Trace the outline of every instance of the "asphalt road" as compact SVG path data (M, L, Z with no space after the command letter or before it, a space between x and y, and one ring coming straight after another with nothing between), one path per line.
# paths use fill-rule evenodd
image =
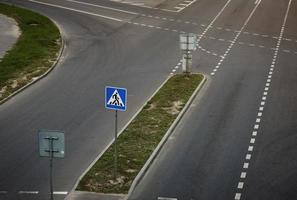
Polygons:
M16 41L20 34L19 29L15 20L4 15L0 15L0 30L1 28L0 37L0 44L1 42L0 51L0 59L3 58L3 57L7 51L11 48Z
M0 155L2 159L0 166L0 199L46 199L48 195L48 159L39 158L37 150L37 129L53 129L66 131L66 158L54 162L55 168L54 175L55 191L70 191L79 176L112 139L114 114L104 108L104 87L109 84L128 88L128 111L120 114L120 128L126 123L170 73L180 72L180 54L178 43L178 36L181 31L201 34L200 47L194 54L193 70L208 74L208 82L144 178L133 193L131 199L156 199L160 197L183 199L296 199L296 161L297 139L294 133L296 129L296 97L294 90L296 85L297 37L296 17L297 5L295 1L281 0L244 1L200 0L177 12L176 8L179 2L163 3L156 9L147 8L107 1L84 0L87 4L70 1L41 0L36 2L16 0L10 2L35 10L48 16L57 22L63 31L66 47L61 62L50 75L4 104L0 106ZM66 195L54 195L58 199L63 199ZM23 193L32 191L36 194Z

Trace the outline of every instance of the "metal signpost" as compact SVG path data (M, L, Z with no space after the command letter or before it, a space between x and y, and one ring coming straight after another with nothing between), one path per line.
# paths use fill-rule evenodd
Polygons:
M50 159L50 199L52 200L54 199L53 194L53 158L64 158L65 154L65 142L64 133L59 131L45 130L40 130L38 134L39 140L39 155L42 157L49 157Z
M184 74L185 73L190 73L190 69L192 64L192 56L191 51L195 51L196 50L197 42L197 35L192 33L182 33L184 34L180 34L180 47L183 52L183 61L182 66Z
M117 134L118 130L117 126L118 122L118 115L117 111L119 110L122 111L126 111L127 105L127 90L126 88L122 88L114 87L107 86L105 89L105 106L108 110L109 109L115 110L115 131L114 150L114 179L116 179L117 175L117 160L118 156L117 147Z

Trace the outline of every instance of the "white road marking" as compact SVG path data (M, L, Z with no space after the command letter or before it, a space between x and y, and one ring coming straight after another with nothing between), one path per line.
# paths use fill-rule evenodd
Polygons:
M18 194L37 194L40 192L38 191L19 191Z
M66 191L54 191L53 194L58 195L67 195L69 193Z
M158 200L179 200L177 198L173 198L165 197L158 197Z
M85 5L91 6L95 7L102 8L115 11L121 12L134 15L139 15L139 13L133 12L128 11L114 8L103 6L102 6L95 4L88 3L74 0L66 0L64 1L72 2Z
M246 172L241 172L240 178L242 179L246 178Z
M236 200L240 200L241 196L241 193L236 193L234 199Z
M219 62L220 63L222 63L225 59L225 58L228 54L236 42L243 31L247 25L251 18L254 14L259 5L258 3L253 9L252 11L248 17L245 21L243 25L232 41L230 45L228 47L226 51L225 50L224 58L221 58ZM213 73L215 73L214 71Z
M259 128L259 124L261 120L262 112L264 109L265 101L267 98L268 91L270 86L273 70L274 69L281 42L283 40L282 36L283 38L284 29L286 24L287 18L292 0L290 0L288 4L288 5L284 19L282 24L281 29L276 47L274 50L275 51L274 54L271 64L268 77L263 94L261 103L261 107L259 107L259 111L261 111L257 113L256 123L259 123L254 125L253 136L250 140L250 144L254 144L257 135L257 131L254 130L260 129ZM251 152L252 152L254 147L251 145L249 145L248 150L249 153L246 154L246 160L250 160L252 155ZM249 163L244 163L243 169L244 167L244 169L242 173L247 173L246 172L247 167L248 168ZM240 193L236 193L235 195L235 199L240 200L241 196ZM243 174L241 174L240 178L242 179ZM245 183L241 181L240 181L239 183ZM238 183L238 188L240 189L239 185Z
M257 116L260 117L262 116L262 112L258 112Z
M243 184L243 182L239 182L237 188L239 189L243 189L244 182Z
M257 131L253 131L252 134L253 136L257 136Z
M250 160L251 158L251 154L247 154L246 156L246 160Z
M252 152L254 147L253 146L249 146L248 149L249 152Z
M63 9L72 11L76 12L90 15L99 17L115 21L122 22L123 22L123 20L116 18L103 15L101 15L94 13L89 12L76 9L66 7L53 4L41 2L33 0L27 0L34 3L35 3L49 6Z

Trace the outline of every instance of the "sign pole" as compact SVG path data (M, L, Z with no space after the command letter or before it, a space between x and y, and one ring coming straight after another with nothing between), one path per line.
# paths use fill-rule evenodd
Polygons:
M39 155L42 157L48 157L49 159L49 171L49 182L50 196L50 200L54 200L53 183L53 159L56 158L64 158L65 154L65 137L63 132L51 130L40 130L38 134L39 142Z
M187 33L187 42L186 57L186 69L185 73L187 74L189 71L189 36Z
M117 156L118 158L117 151L117 138L118 126L117 128L118 122L117 123L118 119L118 112L119 111L115 110L115 133L114 148L114 178L116 181L117 173Z
M54 138L53 137L49 137L49 145L50 149L49 147L50 153L50 200L54 200L53 193L53 156L54 152L53 145Z

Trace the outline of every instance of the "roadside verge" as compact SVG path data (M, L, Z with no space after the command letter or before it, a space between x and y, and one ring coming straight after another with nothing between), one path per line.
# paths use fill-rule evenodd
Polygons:
M64 47L64 42L60 32L56 24L46 17L34 12L21 8L1 3L0 4L0 13L13 18L18 24L22 33L15 45L8 51L0 62L0 105L34 83L47 75L57 64L62 54Z
M118 138L118 150L119 154L118 161L118 175L116 179L113 178L113 158L114 146L112 143L102 154L80 181L76 190L81 190L102 193L108 193L125 194L130 193L139 182L162 147L187 109L206 80L204 76L199 74L193 74L188 76L179 74L170 77L160 89L148 102L127 127L123 131Z

